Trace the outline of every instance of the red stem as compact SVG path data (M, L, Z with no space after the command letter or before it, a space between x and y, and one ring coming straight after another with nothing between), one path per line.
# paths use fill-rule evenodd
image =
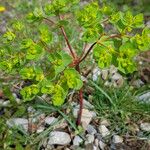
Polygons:
M80 63L86 58L93 48L97 43L98 42L96 42L92 44L85 55L79 60L78 65Z
M63 26L59 27L61 28L61 30L66 42L71 54L74 59L76 58L76 56L70 44L67 36ZM59 16L60 20L62 20L61 17L62 16Z
M55 22L47 18L44 18L44 19L54 25L55 25Z
M81 120L83 107L83 94L82 87L79 91L79 101L80 109L79 107L78 115L77 122L76 122L78 126L81 125ZM76 66L76 70L80 73L81 73L80 71L80 67L79 64Z
M109 36L108 40L110 38L117 38L115 37L120 38L121 38L121 34L116 34Z
M83 94L82 87L79 91L79 101L80 107L78 113L77 124L78 126L81 125L81 120L83 107Z

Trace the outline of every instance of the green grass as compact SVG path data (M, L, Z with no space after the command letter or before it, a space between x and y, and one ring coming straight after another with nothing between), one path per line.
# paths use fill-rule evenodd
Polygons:
M111 130L114 131L114 130L121 134L128 132L128 125L132 123L136 123L140 120L142 120L146 121L150 120L150 104L146 104L138 102L135 94L136 92L130 86L126 85L125 86L121 88L105 87L100 83L95 83L91 81L90 84L95 90L94 89L93 98L93 104L95 107L95 111L96 109L99 118L104 118L108 119L111 123ZM118 127L118 131L117 129Z

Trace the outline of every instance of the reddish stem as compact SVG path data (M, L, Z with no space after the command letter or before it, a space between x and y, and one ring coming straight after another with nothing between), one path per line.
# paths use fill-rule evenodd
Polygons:
M79 101L80 109L79 107L78 115L77 122L76 122L78 126L81 125L81 120L83 107L83 94L82 87L79 91ZM76 67L76 69L81 75L79 63Z
M80 63L86 58L93 48L97 43L98 42L96 42L92 44L85 55L79 60L78 65Z
M71 54L74 59L76 58L76 56L70 44L67 36L63 26L59 27L61 28L61 30L66 42ZM62 16L59 16L60 20L62 20L61 17Z
M55 25L55 22L47 18L44 18L44 20L45 20L54 25Z
M121 34L113 34L115 35L110 35L108 39L111 38L117 38L115 37L120 38L121 38Z
M78 113L77 124L78 126L81 125L81 120L83 107L83 94L82 87L79 91L79 101L80 107Z

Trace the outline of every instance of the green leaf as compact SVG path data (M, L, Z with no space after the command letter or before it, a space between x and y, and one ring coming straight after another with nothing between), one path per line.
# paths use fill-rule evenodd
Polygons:
M35 8L33 12L30 12L27 16L27 18L28 22L33 23L31 22L41 21L43 18L43 13L41 9L37 8Z
M20 70L20 74L22 79L33 79L35 76L34 68L32 67L28 67L26 68L26 67Z
M133 20L133 27L138 28L145 26L144 25L144 17L142 13L141 13L137 15L136 15Z
M26 58L30 60L34 60L35 58L35 60L40 58L41 57L42 57L43 50L42 47L36 44L34 44L30 46L27 50Z
M135 46L134 48L134 44L130 42L128 42L124 43L124 44L120 46L119 51L120 53L118 58L117 59L118 64L118 68L121 72L125 73L125 74L134 72L136 69L136 65L134 59L134 58L138 51L137 50Z
M52 97L52 101L54 106L60 106L64 103L66 96L67 92L65 91L64 90L60 85L56 85L54 88L54 93Z
M45 14L49 16L53 16L55 14L55 10L52 4L46 4L44 8L44 10Z
M102 13L100 11L98 3L94 2L91 3L87 5L81 10L79 10L77 14L76 13L77 19L80 25L84 27L84 28L91 27L94 25L94 26L100 22L102 18Z
M139 45L138 46L141 51L145 51L150 49L150 41L149 43L150 39L150 28L146 27L147 28L144 28L142 32L142 36L140 37L139 35L137 39L136 37L137 42Z
M31 79L29 80L34 79L37 81L40 81L44 79L44 77L43 70L39 67L24 67L24 68L20 70L20 74L23 80L24 79Z
M67 82L68 87L72 89L78 90L81 89L82 85L83 87L83 83L81 79L80 75L75 69L71 68L67 69L64 71L64 76Z
M23 88L20 92L20 93L23 97L23 100L24 102L33 100L35 96L39 93L39 87L37 85L33 84L33 85Z
M30 46L34 44L33 40L31 39L24 39L21 43L21 49L26 49L30 47Z
M94 49L94 53L93 51L94 57L98 63L98 66L101 68L106 68L110 66L112 62L112 55L115 51L114 46L114 42L112 41L105 41L105 38L107 37L103 37L99 42L101 43L103 40L103 44L101 45L102 44L97 44L95 48Z
M132 25L133 21L133 16L131 12L129 11L127 11L122 18L122 21L125 26L127 26Z
M46 79L44 79L41 84L41 92L44 94L52 94L54 90L54 86L51 81L50 81Z
M127 43L122 44L119 49L120 53L120 56L128 58L132 58L136 55L138 51L137 51L136 47L134 47L133 43L129 42L125 42Z
M22 22L17 20L13 23L12 27L16 30L19 31L21 31L24 27L24 26Z
M116 23L120 20L122 19L123 15L123 13L119 11L120 12L116 12L112 14L110 20L108 20L112 23Z
M16 36L12 31L8 31L3 35L4 39L6 39L9 43L9 41L13 41L16 37Z
M50 44L52 41L53 37L51 32L50 31L50 30L47 25L42 24L39 28L40 33L40 37L41 41L46 42L44 43Z
M54 65L55 72L55 76L56 75L63 71L72 61L72 60L71 56L66 53L63 51L58 51L60 52L51 53L48 57L49 61Z
M102 34L103 29L101 25L97 25L91 28L86 28L84 32L83 33L82 40L88 42L93 42L97 41L100 36L101 32Z
M34 67L34 71L36 76L35 80L38 81L42 81L44 79L44 75L43 70L39 67Z
M59 20L57 25L61 27L61 26L65 26L69 24L70 23L66 20Z

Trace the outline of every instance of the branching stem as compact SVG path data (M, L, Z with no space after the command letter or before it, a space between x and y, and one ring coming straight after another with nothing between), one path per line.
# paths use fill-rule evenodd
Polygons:
M98 42L96 42L92 44L84 56L80 59L78 63L80 63L86 58L93 48L97 43Z
M68 47L73 58L76 59L76 55L73 50L71 46L66 33L63 26L60 27L63 35ZM59 18L61 20L62 20L60 15Z

